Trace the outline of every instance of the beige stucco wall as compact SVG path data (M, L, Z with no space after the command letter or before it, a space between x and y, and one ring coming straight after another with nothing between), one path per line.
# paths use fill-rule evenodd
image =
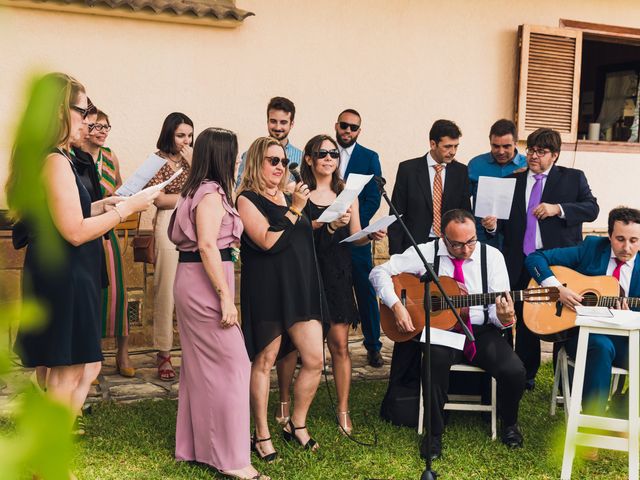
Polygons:
M488 128L497 117L513 117L517 26L524 23L555 26L564 18L640 28L640 4L635 0L618 0L614 3L594 0L480 1L359 0L291 1L238 0L238 6L257 13L235 30L29 10L0 8L0 182L4 183L11 136L20 110L25 78L33 71L63 70L84 82L93 101L110 114L113 127L109 144L119 155L125 177L154 147L164 115L177 109L191 115L198 131L207 126L223 126L238 132L242 150L254 138L265 133L265 105L272 95L284 95L295 101L298 111L291 141L300 148L313 134L332 131L337 112L346 107L355 107L364 115L361 143L380 152L385 175L392 184L398 162L426 152L428 126L437 118L451 118L461 126L464 135L458 157L463 162L487 149ZM604 211L621 201L640 207L630 187L640 174L640 155L580 153L563 155L562 162L585 170ZM614 175L612 163L625 168L625 176ZM601 215L595 226L604 226L606 217Z

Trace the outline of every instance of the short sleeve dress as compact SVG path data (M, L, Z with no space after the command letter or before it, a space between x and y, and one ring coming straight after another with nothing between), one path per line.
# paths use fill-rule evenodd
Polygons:
M241 243L242 272L241 277L241 300L242 328L248 353L251 360L277 337L283 335L278 359L295 349L286 331L297 322L311 320L328 321L328 309L315 256L311 223L304 213L294 225L285 217L290 203L289 197L285 195L287 206L278 205L257 193L250 191L243 191L240 195L250 200L268 221L270 226L269 231L283 231L282 237L269 249L265 251L254 243L245 232L242 236Z

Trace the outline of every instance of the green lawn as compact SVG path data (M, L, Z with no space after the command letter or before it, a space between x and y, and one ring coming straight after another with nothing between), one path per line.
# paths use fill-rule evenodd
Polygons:
M391 426L378 418L377 413L387 382L358 382L353 385L351 408L359 439L370 441L375 430L378 436L378 446L369 448L357 445L339 434L333 420L324 381L312 409L308 425L321 446L319 454L313 454L285 443L275 427L272 432L281 460L266 466L253 456L256 467L275 479L419 479L423 468L417 449L418 437L414 430ZM74 469L80 479L199 479L216 478L214 471L200 465L177 463L173 460L176 401L150 401L131 405L105 405L94 407L93 413L87 417L87 435L80 443ZM548 414L551 379L550 363L542 369L535 392L526 393L521 406L520 424L525 437L525 448L517 450L507 450L499 441L491 442L488 426L477 413L453 413L444 438L443 458L433 464L441 479L506 479L559 478L564 430L564 419L561 409L555 419ZM601 451L598 463L574 464L574 479L627 479L627 458L624 454Z

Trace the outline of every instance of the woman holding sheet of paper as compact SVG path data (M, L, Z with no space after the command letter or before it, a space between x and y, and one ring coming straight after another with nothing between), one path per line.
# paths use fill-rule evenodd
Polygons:
M374 239L379 240L386 236L386 231L375 232L352 243L339 243L344 239L361 230L359 215L352 215L351 212L358 212L358 201L357 197L347 212L331 222L321 223L316 221L322 214L324 210L332 204L345 186L338 169L340 158L338 147L334 139L326 135L317 135L306 144L301 169L302 180L310 187L311 193L307 204L314 231L315 248L328 304L328 311L326 317L331 321L327 341L331 356L338 401L336 414L341 433L351 434L352 425L349 413L348 401L351 379L351 360L348 348L348 331L350 326L356 329L359 318L352 285L351 245L364 245ZM288 375L288 382L281 378L281 402L286 403L289 399L289 388L296 360L295 355L290 355L279 364L280 375Z
M169 381L175 379L175 372L172 365L170 352L173 345L173 319L174 303L173 288L178 262L178 254L173 243L169 239L167 231L170 219L188 175L191 163L194 127L190 118L181 113L175 112L168 115L164 121L157 143L158 155L167 161L146 186L157 185L169 179L182 168L182 173L170 183L163 188L155 203L157 210L154 222L154 243L155 253L154 282L154 347L158 350L157 359L158 375L160 379Z

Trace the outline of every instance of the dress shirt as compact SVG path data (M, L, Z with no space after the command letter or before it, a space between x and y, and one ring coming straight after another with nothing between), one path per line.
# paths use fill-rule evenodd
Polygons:
M338 147L340 154L340 177L344 180L347 167L356 144L357 143L353 143L350 147L345 148L339 145Z
M528 208L529 201L533 187L536 181L535 176L536 174L529 169L527 176L527 180L525 192L525 205ZM540 249L545 248L542 241L541 234L538 221L536 223L536 249ZM544 196L544 189L549 172L551 167L543 172L544 177L542 181L542 193ZM564 211L559 204L560 211L559 218L563 219L565 218Z
M471 188L471 194L474 198L474 205L478 185L479 177L484 176L498 178L503 178L512 174L517 170L527 167L526 156L519 153L516 148L514 158L503 165L499 164L490 152L479 155L470 160L468 166L468 170Z
M481 261L480 257L481 253L480 243L477 243L474 251L470 258L464 261L462 268L465 280L465 286L469 294L510 291L510 286L505 261L499 250L488 245L486 249L487 257L487 279L489 292L482 292ZM391 308L394 304L400 301L393 288L392 276L405 272L420 276L425 273L425 269L420 259L414 249L411 247L403 253L394 255L385 263L376 267L371 271L369 279L377 294L385 305ZM438 275L453 277L454 266L443 240L439 239L438 253L440 260ZM484 314L482 305L469 308L470 322L475 325L484 325ZM429 242L418 246L427 261L433 263L435 242ZM502 322L497 318L495 304L491 304L489 308L489 321L499 328L503 328Z
M629 290L630 285L635 262L637 255L628 261L621 267L620 272L619 284L626 294ZM558 287L563 285L556 277L552 275L541 282L541 285L545 287ZM606 275L611 276L617 265L616 260L615 262L616 257L612 249L606 272Z
M291 142L287 142L287 145L284 147L285 153L290 163L296 163L300 166L302 161L303 156L303 152L299 149L291 144ZM241 156L241 162L238 169L238 175L236 181L236 189L240 186L242 175L245 168L246 158L246 150ZM295 180L292 175L289 180L290 182L294 182Z
M430 187L432 195L432 201L433 199L433 186L436 172L434 166L439 164L433 158L429 152L426 157L427 159ZM442 191L444 196L445 181L447 166L449 164L442 162L443 168L440 173L442 181ZM429 238L438 238L433 229L433 223L431 229L429 233ZM442 214L446 213L443 210Z

